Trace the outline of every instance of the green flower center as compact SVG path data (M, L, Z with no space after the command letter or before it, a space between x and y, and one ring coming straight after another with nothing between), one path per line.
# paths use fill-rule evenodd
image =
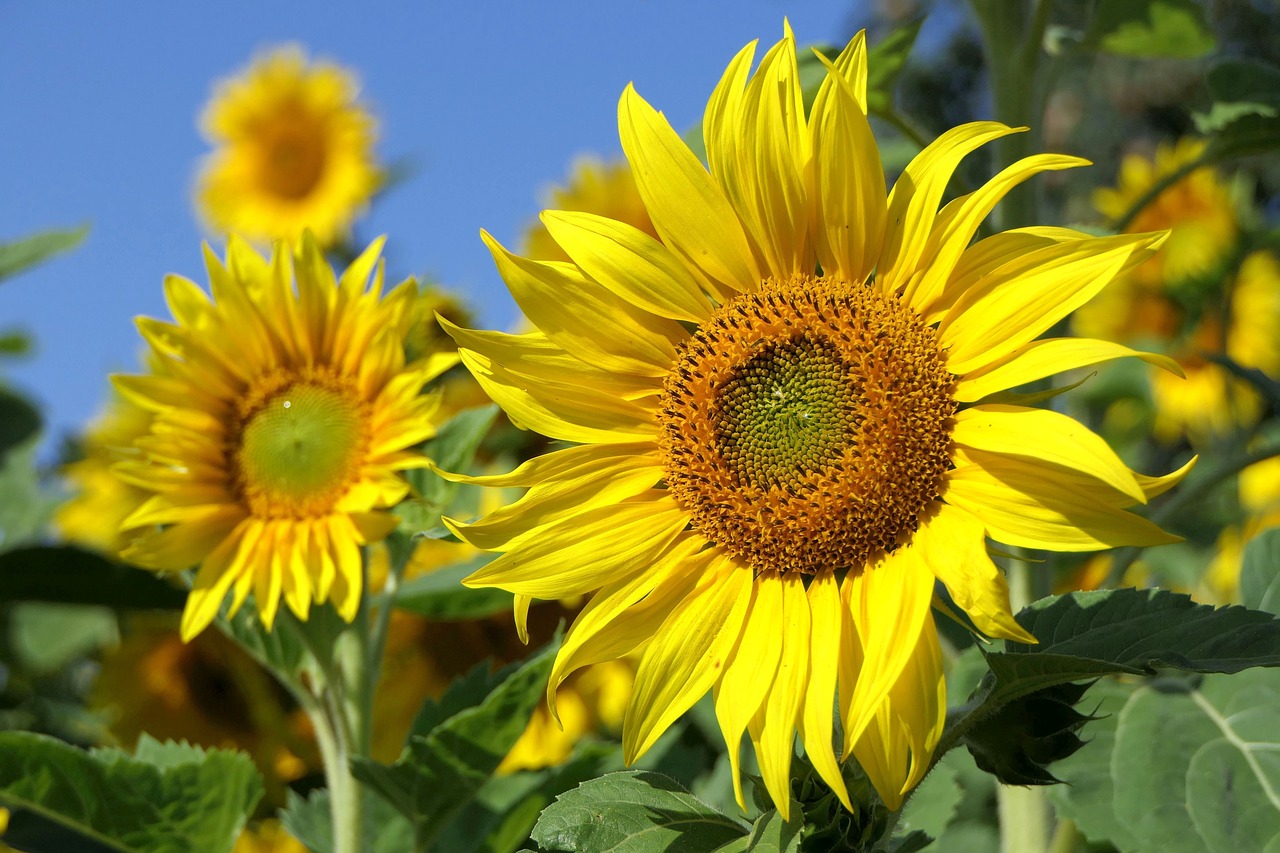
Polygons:
M758 571L814 573L825 568L859 571L879 554L895 550L918 526L920 517L938 497L951 464L952 379L934 329L897 298L826 278L799 277L787 282L767 281L759 292L741 295L725 305L684 344L661 397L662 425L658 438L668 488L702 534Z
M343 392L316 384L296 383L271 395L248 417L241 432L237 457L240 483L255 516L312 516L327 513L358 471L367 447L367 419L361 405Z

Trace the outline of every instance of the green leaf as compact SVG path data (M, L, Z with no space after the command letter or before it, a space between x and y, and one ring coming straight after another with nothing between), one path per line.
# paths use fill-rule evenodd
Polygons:
M1057 685L1089 680L1107 674L1152 675L1165 668L1204 673L1231 673L1258 666L1280 666L1280 621L1269 614L1234 606L1218 608L1195 603L1187 596L1162 590L1121 589L1074 593L1039 600L1018 614L1017 621L1041 641L1036 647L1008 641L1006 651L986 654L989 671L966 706L944 733L941 752L1008 704Z
M218 627L239 643L246 651L269 669L277 673L282 677L292 679L311 658L301 638L300 632L305 628L298 623L293 613L286 608L281 608L273 628L270 632L262 625L255 606L244 606L229 620L225 615L225 609L217 618ZM311 619L324 619L332 612L332 619L338 619L330 604L311 608Z
M896 836L889 843L889 853L917 853L926 849L936 840L923 831L914 831L902 836Z
M57 504L56 499L43 490L37 462L38 437L33 437L7 454L0 453L0 516L0 543L11 549L20 545L38 541L43 537L49 517Z
M0 459L13 448L35 437L42 427L42 419L37 409L24 398L0 387Z
M311 853L334 853L333 829L328 790L320 789L313 792L305 799L292 791L288 791L286 807L279 815L281 823L287 831L304 844ZM363 793L363 806L360 850L364 853L397 853L413 849L412 827L407 820L382 799L366 789Z
M694 797L676 782L659 774L643 771L623 771L589 781L562 795L541 814L532 836L542 849L559 853L584 853L607 850L617 853L646 853L668 850L714 850L748 835L747 828Z
M959 783L959 763L964 751L952 751L942 758L930 771L924 780L910 795L903 809L898 826L901 831L921 831L934 838L940 836L953 819L963 796L963 792Z
M1085 44L1106 52L1134 57L1192 59L1211 54L1217 47L1216 40L1205 18L1203 8L1193 0L1101 0L1096 5L1092 25L1085 39Z
M15 655L28 668L39 673L54 673L76 659L92 653L118 638L117 624L114 614L105 608L25 602L11 610L10 631Z
M154 853L183 853L187 851L230 851L249 813L262 794L262 783L250 759L244 754L220 750L203 750L183 744L160 744L144 734L135 757L115 749L86 752L49 737L25 732L4 732L0 734L0 803L33 811L115 850Z
M98 554L73 546L22 546L0 554L0 601L35 601L141 609L181 609L186 599L186 592L153 573L111 560Z
M905 66L924 20L923 17L894 29L874 46L868 48L867 106L869 111L882 113L892 108L894 87Z
M748 840L747 850L757 853L798 853L804 827L803 813L800 804L793 799L790 804L791 822L785 821L777 810L772 810L758 818L755 822Z
M463 687L452 689L442 700L420 714L405 751L393 766L365 760L352 762L356 777L370 786L413 822L418 846L426 846L464 805L473 800L525 729L535 706L544 699L546 683L559 643L558 638L500 681L469 674ZM490 688L479 703L458 709L464 698L473 699L483 684Z
M21 332L0 333L0 354L13 356L24 355L30 352L32 348L32 342L29 336Z
M497 415L498 406L492 404L462 411L441 426L436 436L424 444L422 452L442 469L451 472L464 472L469 468L482 441ZM430 470L415 469L405 473L414 497L402 502L394 512L401 520L401 528L411 533L430 531L440 526L440 516L449 506L458 489L458 484L445 480Z
M1069 784L1049 791L1062 816L1072 819L1089 840L1113 845L1122 852L1159 850L1163 853L1233 853L1280 850L1280 763L1274 759L1280 749L1280 671L1253 670L1229 676L1208 676L1200 680L1161 678L1142 684L1099 684L1103 719L1089 727L1094 739L1087 747L1054 768Z
M1280 528L1273 528L1265 531L1249 541L1245 548L1240 578L1240 591L1243 604L1252 609L1280 615Z
M57 254L70 250L79 244L89 232L88 226L70 230L51 230L38 233L14 242L0 243L0 282Z
M471 589L460 584L463 579L492 560L497 555L486 553L458 566L435 571L407 582L400 587L395 603L398 608L434 619L474 619L512 610L514 596L505 590L493 588Z

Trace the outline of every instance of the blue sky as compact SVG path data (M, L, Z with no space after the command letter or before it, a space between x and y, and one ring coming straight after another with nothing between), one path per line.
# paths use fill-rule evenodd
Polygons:
M106 399L107 373L136 370L141 345L132 320L137 314L168 317L161 293L162 276L173 271L205 283L199 248L203 234L188 202L192 178L205 146L195 122L215 80L242 69L261 48L289 41L356 69L382 128L379 151L384 160L408 159L416 168L411 178L382 198L359 230L360 240L387 233L389 269L397 277L427 274L460 292L489 327L508 327L516 313L477 234L482 226L509 244L536 213L547 188L564 177L575 154L617 154L616 103L629 80L680 129L695 122L726 63L749 40L776 41L788 16L801 42L843 42L853 30L849 3L740 0L732 4L667 0L362 4L239 1L199 6L177 3L11 3L0 7L0 227L0 241L45 228L89 223L93 230L81 249L0 286L0 331L23 329L36 339L34 355L2 364L5 378L43 406L53 436L80 428Z

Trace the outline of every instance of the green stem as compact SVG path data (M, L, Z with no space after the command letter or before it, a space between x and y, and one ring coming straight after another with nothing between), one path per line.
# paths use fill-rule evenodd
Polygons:
M904 115L892 107L881 110L874 110L873 115L889 124L922 150L928 145L927 135Z
M1149 514L1149 520L1161 527L1179 515L1187 508L1201 502L1208 493L1219 484L1252 465L1280 455L1280 445L1269 445L1256 450L1238 454L1196 480L1195 488L1180 489L1158 509ZM1142 549L1136 546L1117 549L1105 583L1110 588L1121 583L1127 570L1138 557Z
M1050 853L1074 853L1081 839L1081 835L1074 822L1069 820L1064 820L1059 823L1051 843Z
M1002 853L1047 853L1053 817L1051 809L1042 788L1001 785L998 790L998 808Z

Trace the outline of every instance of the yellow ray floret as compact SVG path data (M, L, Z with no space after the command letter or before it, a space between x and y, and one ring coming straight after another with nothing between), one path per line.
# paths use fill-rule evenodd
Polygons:
M789 809L792 746L798 732L817 772L848 807L839 761L856 757L890 809L924 776L941 733L947 698L931 604L941 584L984 636L1035 642L1012 616L1005 578L987 552L986 537L1029 547L1071 550L1168 541L1173 538L1128 510L1182 478L1137 475L1085 426L1052 412L986 401L992 394L1066 370L1138 353L1099 341L1036 341L1068 313L1156 250L1162 233L1099 238L1061 228L1030 228L973 241L980 224L1009 189L1041 172L1083 165L1077 158L1041 154L1014 163L974 193L943 203L952 173L966 154L1017 129L986 121L957 128L924 149L890 190L866 116L866 49L860 34L833 63L807 115L801 105L795 45L789 31L750 74L753 45L736 56L709 101L703 125L709 167L704 167L660 114L628 86L619 104L619 134L653 232L587 213L547 211L542 221L569 261L541 262L517 257L485 234L499 269L535 330L517 336L449 327L470 370L519 425L576 445L532 460L508 476L460 479L487 485L529 487L526 497L473 522L445 520L458 537L501 555L466 581L530 597L591 596L564 640L551 676L548 701L571 672L594 662L641 656L624 725L625 756L632 762L708 690L729 749L738 800L746 804L738 774L743 735L750 737L768 793L785 816ZM837 712L845 742L833 748Z
M306 620L311 604L331 600L344 619L353 619L362 593L361 545L384 538L396 525L388 510L409 491L398 471L426 463L408 449L433 435L437 396L422 393L425 385L457 361L455 354L437 354L406 363L405 341L411 330L416 285L409 280L384 295L379 239L338 278L309 235L294 257L282 243L268 261L233 237L224 263L206 251L212 296L188 281L172 276L165 284L176 321L138 320L155 366L149 375L112 377L125 398L151 414L150 429L133 441L136 455L113 468L119 479L151 495L121 525L130 541L124 558L157 571L198 567L181 625L186 640L205 629L230 593L233 613L252 591L261 619L270 629L282 598L298 617Z

